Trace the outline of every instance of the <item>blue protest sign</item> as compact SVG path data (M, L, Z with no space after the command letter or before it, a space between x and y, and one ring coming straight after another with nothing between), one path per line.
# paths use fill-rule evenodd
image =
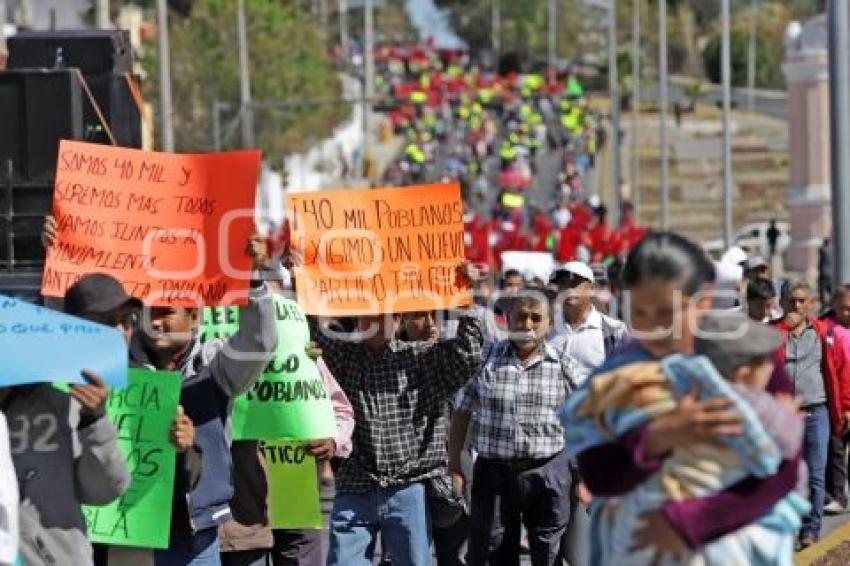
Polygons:
M115 329L9 297L0 294L0 387L42 382L85 383L80 371L87 369L97 373L109 387L123 387L127 381L128 356L127 345L122 335Z

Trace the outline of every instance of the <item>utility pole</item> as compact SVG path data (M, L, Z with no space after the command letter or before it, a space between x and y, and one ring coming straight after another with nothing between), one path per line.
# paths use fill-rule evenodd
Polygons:
M850 183L850 162L848 162L848 135L850 135L850 108L848 108L848 80L850 80L850 65L848 65L847 54L850 49L850 41L848 37L848 8L846 0L830 0L828 8L830 98L831 178L832 212L833 232L831 240L834 259L834 276L835 284L850 283L850 197L848 183Z
M374 94L374 7L373 0L365 0L364 8L365 12L364 73L364 95L363 110L364 114L363 118L364 130L363 153L362 159L365 166L371 159L371 101ZM364 175L369 173L364 167Z
M641 43L640 24L640 18L641 0L633 0L632 55L632 97L631 151L631 171L632 201L634 209L634 217L639 219L641 189L640 170L638 135L639 128L638 124L641 100L640 83L641 74L640 67L640 47Z
M347 0L338 0L338 19L339 29L340 45L343 57L344 64L347 68L349 61L349 41L347 15L348 9L348 4Z
M548 76L549 82L554 82L555 76L556 54L557 20L557 11L556 0L548 0L548 27L547 56Z
M218 100L214 100L211 107L212 113L212 126L213 148L215 152L221 151L221 123L219 110L220 106L220 102Z
M662 230L669 230L670 226L669 209L668 155L669 151L667 137L668 91L667 48L667 23L666 0L658 0L659 16L659 107L660 132L659 140L661 152L660 183L661 208L660 221Z
M611 169L611 184L613 209L611 213L612 223L615 227L619 225L621 208L620 177L620 135L619 112L620 101L617 66L616 9L616 0L610 0L609 5L608 48L609 81L610 117L612 134L610 139L612 156Z
M172 95L170 65L170 55L167 4L165 0L157 0L157 39L159 78L159 89L161 108L161 149L166 152L174 152L174 137L172 117Z
M731 248L733 235L732 208L731 131L730 117L731 109L731 74L730 51L730 0L722 0L721 5L722 46L721 53L721 70L723 101L723 128L722 146L723 176L722 180L723 198L723 236L725 249Z
M319 0L319 22L320 32L323 38L326 38L328 31L328 11L327 0Z
M492 4L491 19L491 37L492 49L494 56L494 68L498 71L501 44L500 37L500 0L491 0Z
M110 4L109 0L96 0L96 27L99 29L107 29L111 27L110 18Z
M251 92L247 40L246 17L244 0L237 0L237 30L240 84L240 108L243 148L255 148L254 120L253 109L251 103Z
M748 85L747 102L747 110L751 115L754 111L754 98L756 67L756 58L757 20L758 0L751 0L750 12L749 41L747 67L747 81Z

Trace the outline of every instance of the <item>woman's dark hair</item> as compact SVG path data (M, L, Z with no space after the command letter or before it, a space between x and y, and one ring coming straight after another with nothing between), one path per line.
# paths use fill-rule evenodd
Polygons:
M707 255L699 246L683 236L670 232L654 232L645 236L629 253L622 271L622 281L624 288L628 289L650 280L659 280L673 283L687 295L693 295L705 284L713 283L716 277L714 265Z

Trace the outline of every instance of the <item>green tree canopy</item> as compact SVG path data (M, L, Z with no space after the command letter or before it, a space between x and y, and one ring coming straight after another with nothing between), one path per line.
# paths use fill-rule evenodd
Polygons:
M757 87L779 89L784 88L784 79L781 68L784 58L783 40L786 27L794 17L794 6L778 2L761 4L757 13L746 12L733 17L730 33L730 45L731 81L733 86L747 86L747 66L750 37L750 26L755 16L756 30L756 70L755 83ZM721 36L718 23L715 25L702 52L703 62L709 79L716 83L720 83Z
M309 103L291 108L256 108L255 113L256 139L266 158L278 165L283 156L303 149L316 140L327 136L347 113L347 106L340 104L308 104L341 96L341 85L324 43L310 14L297 3L274 0L246 0L248 46L252 96L255 101L304 101ZM227 103L232 110L222 112L222 125L234 117L239 103L239 84L235 0L194 0L190 16L183 18L173 13L169 20L174 110L175 140L178 151L204 151L212 149L213 105L215 101ZM150 45L144 65L148 76L146 87L149 98L158 99L157 66L154 47ZM224 136L223 147L239 147L241 143L237 127L234 135Z

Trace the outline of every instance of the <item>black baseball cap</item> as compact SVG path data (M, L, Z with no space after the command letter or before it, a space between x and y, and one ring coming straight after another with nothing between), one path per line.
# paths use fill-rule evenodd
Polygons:
M129 296L124 289L122 284L115 278L109 275L101 273L92 273L83 276L67 290L64 300L64 309L67 314L76 315L83 313L106 313L117 309L126 305L131 307L142 308L142 303L139 299Z

